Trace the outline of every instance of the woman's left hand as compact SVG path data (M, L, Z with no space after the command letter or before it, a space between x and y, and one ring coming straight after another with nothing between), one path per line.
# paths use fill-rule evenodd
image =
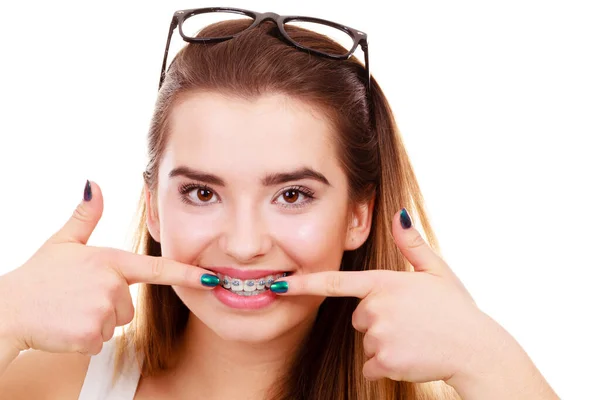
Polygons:
M480 310L461 282L446 263L433 251L414 227L402 229L398 212L393 220L393 235L397 246L414 268L415 272L405 272L386 270L374 270L353 272L333 271L286 277L279 280L288 282L288 290L282 295L303 295L357 297L361 300L352 317L352 323L355 329L364 333L364 348L368 361L364 364L363 373L367 379L374 380L386 377L397 381L424 382L443 380L447 382L457 374L465 374L469 368L474 367L482 354L488 357L491 349L500 349L499 344L505 342L507 333L492 319Z

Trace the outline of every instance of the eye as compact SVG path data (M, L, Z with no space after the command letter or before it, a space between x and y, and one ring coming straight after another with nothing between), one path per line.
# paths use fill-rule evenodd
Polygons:
M302 207L314 200L314 192L309 189L305 187L299 186L288 188L281 192L277 198L282 198L284 203L278 202L284 207L291 207L293 208ZM305 200L297 201L300 199L304 199Z
M211 200L216 197L215 192L206 185L190 184L184 184L179 189L183 201L189 204L200 205L206 205L216 202Z
M214 194L210 189L203 188L199 188L197 189L196 190L196 197L203 202L207 202L210 201Z
M299 191L295 190L287 190L282 194L285 201L289 203L294 203L300 196L301 195Z

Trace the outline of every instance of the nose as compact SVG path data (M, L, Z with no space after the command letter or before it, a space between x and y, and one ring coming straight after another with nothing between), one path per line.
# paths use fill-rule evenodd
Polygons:
M226 223L226 228L220 240L220 244L223 252L240 263L249 263L267 253L272 245L271 240L265 229L264 223L260 214L260 210L253 209L249 206L246 206L231 214Z

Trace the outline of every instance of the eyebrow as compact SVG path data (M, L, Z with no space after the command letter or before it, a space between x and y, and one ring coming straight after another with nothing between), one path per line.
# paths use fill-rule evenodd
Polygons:
M261 179L263 186L270 186L282 184L287 182L305 179L310 179L318 181L330 187L331 185L324 175L308 167L304 167L299 169L287 172L275 173L268 174ZM170 171L169 176L171 178L183 176L193 180L199 181L218 186L225 186L225 180L216 175L192 169L185 166L180 166Z

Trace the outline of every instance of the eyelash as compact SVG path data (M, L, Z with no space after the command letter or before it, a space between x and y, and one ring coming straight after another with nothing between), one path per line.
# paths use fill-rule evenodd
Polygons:
M299 204L293 203L282 206L285 208L300 208L306 206L314 200L314 192L308 188L303 186L294 186L284 189L277 195L276 199L288 191L295 191L307 198L305 201ZM211 192L216 195L216 192L207 185L199 184L188 183L180 186L178 190L181 196L182 201L187 204L195 206L203 206L205 205L200 205L190 200L188 196L190 192L197 189L200 190L206 190ZM211 203L207 203L207 205Z

